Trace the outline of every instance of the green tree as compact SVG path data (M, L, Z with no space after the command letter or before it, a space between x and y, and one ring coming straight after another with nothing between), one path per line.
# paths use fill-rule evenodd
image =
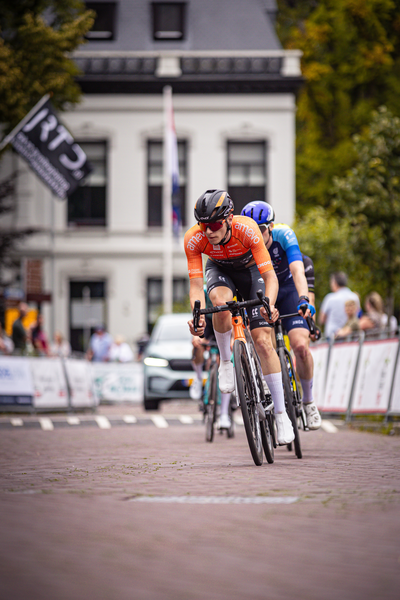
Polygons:
M302 68L305 83L299 94L297 118L297 210L302 216L314 205L328 206L330 200L328 192L334 175L343 175L356 159L351 139L352 135L361 132L371 119L371 111L384 103L396 114L400 114L400 0L278 0L277 32L285 48L297 48L303 51Z
M93 25L93 11L86 11L84 2L77 0L2 0L0 15L0 122L3 127L3 132L7 133L21 120L43 95L51 92L53 105L61 111L69 103L73 104L79 102L81 91L74 78L80 73L70 55L84 40L84 35Z
M0 17L0 123L3 135L11 131L46 93L51 93L54 106L59 110L66 109L67 105L77 103L80 99L81 91L75 79L79 71L70 55L84 40L84 36L94 23L93 11L86 11L84 2L77 0L1 0ZM33 233L33 229L13 230L0 226L0 285L5 285L3 270L12 264L12 253L17 243L25 236ZM0 217L14 210L14 175L0 186Z
M353 142L358 161L353 169L343 178L334 178L334 206L338 214L351 225L352 250L356 259L356 264L368 269L373 287L381 290L388 303L387 309L392 313L394 302L400 302L400 118L393 116L384 106L374 113L372 121L365 134L353 137Z

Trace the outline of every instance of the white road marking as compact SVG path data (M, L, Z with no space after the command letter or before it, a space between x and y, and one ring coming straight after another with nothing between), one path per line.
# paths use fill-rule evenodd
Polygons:
M68 416L67 419L66 419L69 425L79 425L80 423L80 419L78 417L74 416Z
M133 415L125 415L123 418L124 422L128 424L132 424L137 422L137 418Z
M42 430L53 430L54 428L54 426L50 418L39 418L39 422L41 426Z
M95 416L95 420L97 423L100 429L110 429L111 427L111 425L107 417L103 416Z
M322 422L321 426L323 430L329 433L336 433L338 432L338 428L332 423L331 422L326 420L322 420Z
M163 416L159 415L155 415L151 416L151 419L156 426L156 427L161 428L165 428L169 427L169 426L166 420Z
M225 497L221 496L140 496L129 499L129 501L134 502L161 503L172 503L205 504L290 504L298 501L298 497L272 497L267 496L245 497L229 496Z
M187 415L183 415L179 416L179 419L182 424L193 424L193 419L191 416Z
M11 418L10 421L13 426L23 426L23 420L20 418Z

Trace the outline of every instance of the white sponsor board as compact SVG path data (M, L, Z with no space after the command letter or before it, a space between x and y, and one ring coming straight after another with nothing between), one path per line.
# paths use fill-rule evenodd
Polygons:
M75 359L66 359L64 363L70 392L70 405L74 408L88 408L97 406L98 403L94 393L90 365L87 361Z
M30 358L29 360L34 388L34 408L68 408L68 399L67 384L61 360L58 358Z
M347 343L341 343L333 344L330 355L323 405L321 407L322 411L329 412L340 412L345 413L348 409L359 349L359 342L349 342Z
M142 363L133 363L91 363L91 371L96 395L99 401L120 401L141 402L143 399L143 367Z
M390 393L398 347L399 339L390 339L365 342L362 347L352 402L351 413L385 413L388 407Z
M32 404L34 392L33 384L29 362L29 359L22 357L0 356L0 404Z
M310 350L313 357L314 363L313 392L313 398L319 409L322 408L324 400L327 369L329 350L329 343L322 343L317 345L311 345Z
M398 356L397 364L396 366L396 370L393 383L393 389L390 408L389 412L392 414L400 415L400 356Z

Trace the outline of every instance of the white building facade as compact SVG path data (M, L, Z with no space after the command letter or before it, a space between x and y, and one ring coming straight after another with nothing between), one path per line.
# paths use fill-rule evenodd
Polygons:
M183 302L189 285L182 238L185 230L194 224L193 208L196 200L207 188L229 189L238 213L247 201L258 199L272 203L279 221L292 223L295 207L295 93L301 83L299 52L282 50L271 25L275 1L230 0L213 2L206 0L175 3L120 0L103 6L115 5L110 28L113 40L103 41L108 30L101 21L88 44L75 57L83 72L80 82L84 93L82 104L59 117L86 151L94 168L84 187L66 202L55 198L20 159L10 157L3 161L2 171L9 171L11 161L19 161L18 192L18 210L12 226L42 227L42 233L27 238L20 250L20 258L41 258L44 266L44 288L52 293L52 301L42 306L49 333L59 328L71 342L74 350L83 350L95 325L102 320L112 335L123 334L131 344L150 328L161 309L163 268L162 191L163 86L172 86L176 130L179 144L180 192L175 201L182 221L181 234L175 239L173 257L174 301ZM230 43L232 25L222 26L227 5L257 21L255 30ZM131 49L124 34L131 23L135 20L141 34ZM200 28L199 17L209 32L201 44L197 43L192 29ZM179 11L169 14L167 8L179 4ZM264 38L260 40L256 27L264 27Z

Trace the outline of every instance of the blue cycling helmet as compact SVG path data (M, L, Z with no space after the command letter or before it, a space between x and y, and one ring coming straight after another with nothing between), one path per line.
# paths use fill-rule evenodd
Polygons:
M254 201L249 203L245 206L241 212L241 215L249 217L256 221L259 225L264 224L268 225L273 222L275 218L275 214L273 208L267 203L263 201Z

